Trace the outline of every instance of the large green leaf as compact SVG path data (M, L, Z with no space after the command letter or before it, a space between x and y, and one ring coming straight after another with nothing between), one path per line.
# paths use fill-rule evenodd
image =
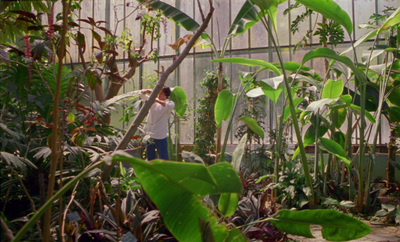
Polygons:
M314 86L319 90L320 90L324 87L323 86L319 81L312 77L307 76L299 74L293 74L289 76L295 80L299 80L304 81Z
M344 241L357 239L369 234L372 230L365 224L357 219L342 213L332 210L316 209L314 210L303 210L299 211L281 210L273 216L271 220L267 220L271 222L280 230L291 234L303 236L309 238L313 238L310 229L311 224L322 226L322 235L324 239L331 241Z
M54 94L56 89L56 74L58 70L58 66L59 64L58 62L56 63L51 65L50 64L48 68L41 69L41 77L45 79L46 82L50 88L50 89L53 95ZM69 67L65 66L62 67L60 94L62 98L66 96L68 94L69 88L73 84L70 82L74 80L72 71Z
M186 29L186 30L194 32L198 29L200 25L194 20L186 14L181 11L178 9L170 5L159 0L138 0L138 2L147 6L151 5L151 8L162 11L163 14L169 19L173 21L180 26Z
M400 88L397 86L393 86L395 87L389 87L391 91L391 92L388 98L391 103L395 105L400 107Z
M296 113L300 113L302 111L297 108L297 107L301 102L305 100L305 99L301 97L296 97L298 98L294 98L293 103L293 104L296 109ZM286 105L283 116L284 114L283 121L285 122L287 121L291 114L290 112L290 108L291 107L287 106Z
M351 20L349 16L346 11L343 10L335 1L331 0L295 0L298 2L302 4L306 7L323 15L325 18L330 19L340 24L347 30L349 34L351 34L353 30L353 25Z
M323 89L321 96L321 98L327 98L332 99L339 98L341 95L343 91L343 81L341 80L336 80L328 79L328 80Z
M254 3L262 9L262 12L267 13L274 29L277 30L277 23L276 18L278 6L281 2L281 0L252 0L253 4Z
M237 174L229 163L222 162L208 167L200 164L172 162L168 161L155 160L148 162L129 156L127 153L119 151L113 155L113 161L121 161L130 163L134 169L144 189L160 211L162 217L166 225L178 241L202 241L202 235L204 231L204 221L211 232L216 241L222 241L231 236L227 227L217 221L218 220L202 202L202 196L213 194L234 193L240 194L242 191L240 180ZM238 237L238 241L246 241L242 234ZM236 235L238 231L233 231Z
M320 148L326 151L342 160L347 166L350 170L351 162L349 158L341 145L336 142L330 139L324 138L319 138L319 140L318 144Z
M237 193L222 193L219 200L218 205L218 207L221 212L225 217L229 217L233 215L235 212L236 211L239 199L239 197Z
M240 168L243 156L245 151L247 140L248 135L245 133L240 140L234 151L232 155L232 163L231 163L237 173L240 173Z
M247 126L255 133L261 137L261 139L264 139L264 131L259 125L257 122L257 121L250 117L242 117L238 119L246 123Z
M334 50L327 48L319 48L309 52L303 57L302 64L314 58L328 58L342 62L344 64L350 68L353 72L358 80L367 83L367 79L364 73L354 65L354 63L347 57L338 55Z
M242 7L239 11L230 28L228 35L238 35L242 34L257 23L260 19L256 9L249 1L245 1L245 2ZM262 14L261 12L260 15Z
M388 109L389 116L389 120L391 123L400 122L400 107L394 106L392 107L390 107L389 111Z
M116 96L112 98L105 101L104 104L106 106L108 106L119 102L131 100L135 99L139 97L139 94L141 90L136 90L134 91L133 91L119 95Z
M310 111L316 113L323 109L325 106L330 104L336 101L337 101L337 99L333 99L325 98L326 99L321 99L313 102L308 105L306 109L306 111Z
M336 128L340 129L341 127L344 123L347 117L347 110L344 108L337 108L339 109L335 109L331 110L332 114L332 121Z
M259 84L261 87L265 95L272 101L276 104L279 98L282 91L283 91L283 87L282 83L284 80L283 76L279 76L277 77L260 80Z
M281 75L281 73L278 68L274 65L265 61L256 59L249 59L243 58L236 57L232 58L222 58L213 60L210 62L215 62L230 63L243 65L255 67L261 67L261 69L266 69L270 70L274 72L278 75Z
M246 93L253 89L257 87L257 85L253 82L255 75L255 73L253 72L247 72L239 71L239 77L241 81L243 87L245 88L244 91Z
M318 132L317 136L318 138L321 137L327 132L328 128L326 125L321 125L320 123L318 127L317 127L313 124L311 125L310 125L305 134L304 139L304 145L305 147L314 143L315 143L316 133L317 132Z
M181 86L177 86L173 88L171 92L170 99L171 100L175 103L174 111L181 117L185 114L188 105L186 93L184 89L185 88L179 87Z
M284 69L288 74L297 73L301 73L304 75L310 76L314 77L317 81L321 81L322 80L320 76L314 70L309 67L304 66L297 62L287 62L283 63L283 67L280 63L275 62L271 64L275 65L278 69L282 70Z
M226 90L221 91L216 101L214 111L215 117L215 121L218 127L221 127L222 121L225 120L226 122L230 116L232 108L233 102L233 96L231 92L229 90L225 89Z
M263 96L265 96L265 95L261 87L256 87L258 88L255 88L251 90L249 90L246 94L247 97L251 98L255 98Z
M23 157L19 157L13 154L6 152L0 152L0 161L4 159L5 163L6 163L11 166L11 165L14 166L14 167L22 170L23 169L28 165L33 168L36 169L37 169L36 165L35 165L30 161L27 159Z
M375 123L376 121L374 117L372 116L370 112L366 111L365 113L365 117L372 123ZM350 107L355 111L359 113L361 113L361 107L353 104L351 104Z
M354 48L358 46L368 40L376 36L384 30L386 30L391 27L392 27L400 22L400 8L397 9L397 10L393 12L389 18L385 20L385 21L378 29L374 29L370 31L360 38L354 43L352 47L350 47L341 53L342 54L344 54L352 50L352 48Z
M398 24L399 22L400 24L400 6L398 9L391 14L391 16L389 16L381 26L379 29L378 33L379 33L383 30L385 30Z

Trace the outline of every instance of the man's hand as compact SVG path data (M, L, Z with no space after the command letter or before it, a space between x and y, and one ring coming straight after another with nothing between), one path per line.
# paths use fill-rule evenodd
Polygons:
M166 101L165 100L161 100L158 98L156 98L155 101L156 102L160 104L164 107L166 106Z
M152 89L144 89L140 91L142 92L140 93L145 94L151 94L152 93Z

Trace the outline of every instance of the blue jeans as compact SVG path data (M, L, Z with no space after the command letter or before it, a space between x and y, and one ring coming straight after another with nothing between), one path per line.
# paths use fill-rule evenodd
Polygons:
M157 148L157 152L159 157L159 159L168 160L169 160L168 155L168 147L167 138L163 138L165 139L152 139L148 141L147 142L146 147L147 145L146 154L147 158L149 161L157 158L155 149Z

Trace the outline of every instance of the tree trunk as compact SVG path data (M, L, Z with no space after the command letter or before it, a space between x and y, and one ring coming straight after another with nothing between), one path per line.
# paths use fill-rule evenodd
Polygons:
M168 77L180 64L189 53L191 49L194 45L201 34L205 31L212 16L214 9L210 3L210 10L207 16L202 24L193 36L177 59L173 62L171 66L167 68L163 73L162 71L160 78L157 83L148 99L144 104L140 110L138 114L128 129L125 135L121 141L115 149L115 151L122 150L126 148L129 142L131 137L135 134L139 126L147 115L158 94L162 89ZM113 166L109 164L104 166L102 175L102 179L105 180L109 177Z
M53 124L51 140L51 157L50 168L49 181L47 193L47 201L53 196L55 183L55 176L56 170L60 157L61 150L60 137L60 129L59 104L61 85L62 71L66 45L65 42L67 31L68 18L69 6L67 0L63 0L62 3L63 18L62 27L62 32L59 46L57 51L57 55L59 63L57 72L56 83L56 88L54 96L53 105L54 103L53 112ZM43 228L43 237L44 241L50 241L51 239L50 229L51 217L51 205L46 211Z
M136 72L136 68L140 66L140 64L147 60L143 58L142 62L138 62L134 57L129 57L129 69L125 75L119 77L119 70L117 65L115 56L111 56L107 61L107 65L111 72L110 77L110 85L104 98L104 96L102 88L96 85L95 90L97 100L100 101L108 100L118 95L121 88L129 79L133 77ZM104 124L110 124L111 120L111 115L112 114L108 113L103 116L102 120Z

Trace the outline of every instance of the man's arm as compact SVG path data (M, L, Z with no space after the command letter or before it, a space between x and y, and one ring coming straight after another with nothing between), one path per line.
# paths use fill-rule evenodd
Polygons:
M140 91L140 98L143 100L147 101L149 98L149 96L145 94L151 94L152 92L152 90L150 89L144 89Z

